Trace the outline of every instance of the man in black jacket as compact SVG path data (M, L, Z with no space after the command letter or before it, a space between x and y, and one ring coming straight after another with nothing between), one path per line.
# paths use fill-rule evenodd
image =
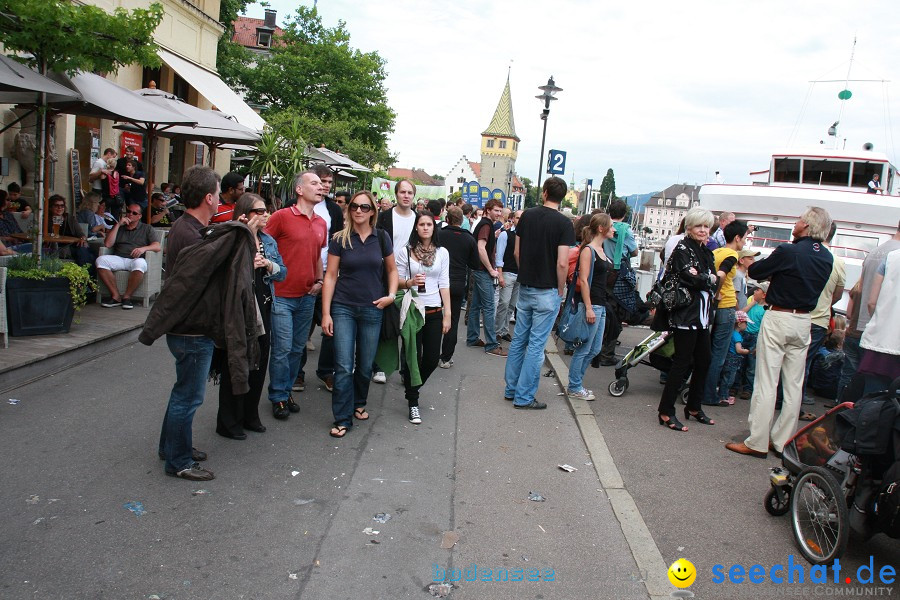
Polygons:
M458 327L462 303L466 296L468 288L468 271L478 266L478 253L476 241L469 232L461 228L463 216L461 209L454 206L447 209L446 220L447 225L439 233L441 246L447 249L450 259L449 278L450 282L451 320L450 330L443 336L441 357L438 365L442 368L450 368L453 364L453 355L456 347Z

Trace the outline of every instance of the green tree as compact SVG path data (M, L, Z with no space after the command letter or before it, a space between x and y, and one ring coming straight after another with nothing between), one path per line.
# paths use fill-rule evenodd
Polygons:
M315 145L322 143L332 149L341 151L359 162L370 165L376 162L386 165L394 163L387 148L387 137L393 130L396 114L387 104L385 61L375 52L364 53L351 47L349 34L342 20L334 27L326 27L315 9L302 6L284 26L284 35L274 37L269 56L257 56L255 65L241 59L239 51L229 51L220 57L220 72L237 81L245 91L248 101L268 107L272 111L292 110L290 118L298 117L304 127L308 141ZM269 121L272 117L268 110L263 116Z
M540 205L539 190L533 186L533 182L529 178L523 177L521 180L526 190L524 205L525 209Z
M615 185L615 179L613 169L609 168L601 183L600 189L601 201L601 206L607 207L611 201L617 199Z

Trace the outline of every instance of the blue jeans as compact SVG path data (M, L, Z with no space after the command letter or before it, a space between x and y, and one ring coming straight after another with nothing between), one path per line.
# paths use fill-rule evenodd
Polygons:
M300 297L274 297L271 315L271 328L272 348L269 369L268 397L272 403L287 401L291 393L291 386L299 374L301 357L304 351L313 317L316 296L308 295Z
M744 373L747 387L752 395L755 379L756 361L756 353L752 351L756 348L758 333L747 333L746 336L747 344L746 348L752 352L745 357L745 369Z
M354 408L366 405L373 364L378 346L383 312L373 305L361 307L332 302L331 313L334 330L334 345L335 367L332 405L334 424L351 428L353 423L352 414Z
M479 316L483 312L483 324L485 332L485 351L491 350L499 346L497 339L495 325L495 311L493 278L485 271L473 271L471 279L472 287L472 302L468 309L467 332L467 345L472 346L479 340L481 327L479 323Z
M718 400L722 401L727 399L729 390L733 383L743 361L743 356L738 354L729 352L722 369L719 385Z
M864 353L864 349L860 348L860 338L847 335L844 340L843 349L845 357L841 372L837 395L838 401L841 401L843 392L858 369L860 361Z
M514 399L515 404L521 406L534 402L540 379L540 372L544 359L544 349L562 300L555 289L542 289L521 285L519 291L519 296L516 308L517 314L513 340L509 347L505 371L505 397Z
M714 405L718 403L717 387L729 348L734 327L735 319L735 308L720 308L716 310L714 324L711 336L711 359L705 383L703 398L703 404Z
M592 358L600 353L603 343L603 338L605 326L605 306L593 305L592 307L596 317L594 324L589 325L589 333L587 338L574 352L569 368L569 379L568 390L574 392L580 391L583 387L583 377Z
M806 402L807 390L809 376L812 363L819 349L823 346L824 340L827 334L827 328L812 324L810 330L810 343L807 352L806 364L803 387L803 404L814 404L814 401Z
M159 450L165 457L165 470L170 474L190 467L193 463L192 452L192 422L195 412L203 402L207 383L214 346L213 339L201 336L185 336L168 334L165 338L170 351L175 358L176 380L171 392L160 435Z

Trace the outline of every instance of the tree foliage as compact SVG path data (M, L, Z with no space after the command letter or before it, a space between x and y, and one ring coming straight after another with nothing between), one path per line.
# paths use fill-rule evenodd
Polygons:
M78 4L67 0L0 0L0 41L7 50L32 55L25 60L35 67L46 65L49 71L72 73L79 70L91 72L114 72L121 66L135 63L146 66L159 66L158 48L151 37L163 17L163 6L155 2L146 9L126 10L120 7L111 14L98 7Z
M538 188L534 186L532 180L526 177L521 178L522 183L526 190L524 202L524 208L530 208L541 204Z
M615 179L613 169L609 168L600 185L601 205L606 207L611 201L616 199Z
M229 49L219 57L219 71L229 80L237 83L244 90L248 101L268 107L263 116L268 120L276 119L279 112L288 111L289 119L300 119L307 140L314 145L324 144L331 149L339 151L364 164L393 164L394 158L388 153L387 136L393 131L396 115L387 103L385 61L375 52L364 53L351 47L349 34L342 20L334 27L326 27L315 9L300 6L284 27L284 35L274 37L269 54L255 56L255 63L242 57L242 50Z

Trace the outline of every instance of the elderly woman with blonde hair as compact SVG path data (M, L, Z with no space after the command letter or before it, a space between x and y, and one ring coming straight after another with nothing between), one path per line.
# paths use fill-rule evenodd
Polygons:
M674 278L681 293L682 301L670 309L660 305L657 309L653 324L655 330L671 330L674 341L674 352L672 363L658 408L658 422L672 430L683 432L689 430L675 416L675 402L680 388L689 374L691 378L687 407L684 412L686 421L693 417L702 424L713 425L714 421L705 415L701 407L705 381L711 357L710 330L712 323L713 298L718 284L713 254L706 245L714 218L711 212L701 207L694 207L689 210L684 218L685 237L676 245L667 262L666 277Z

